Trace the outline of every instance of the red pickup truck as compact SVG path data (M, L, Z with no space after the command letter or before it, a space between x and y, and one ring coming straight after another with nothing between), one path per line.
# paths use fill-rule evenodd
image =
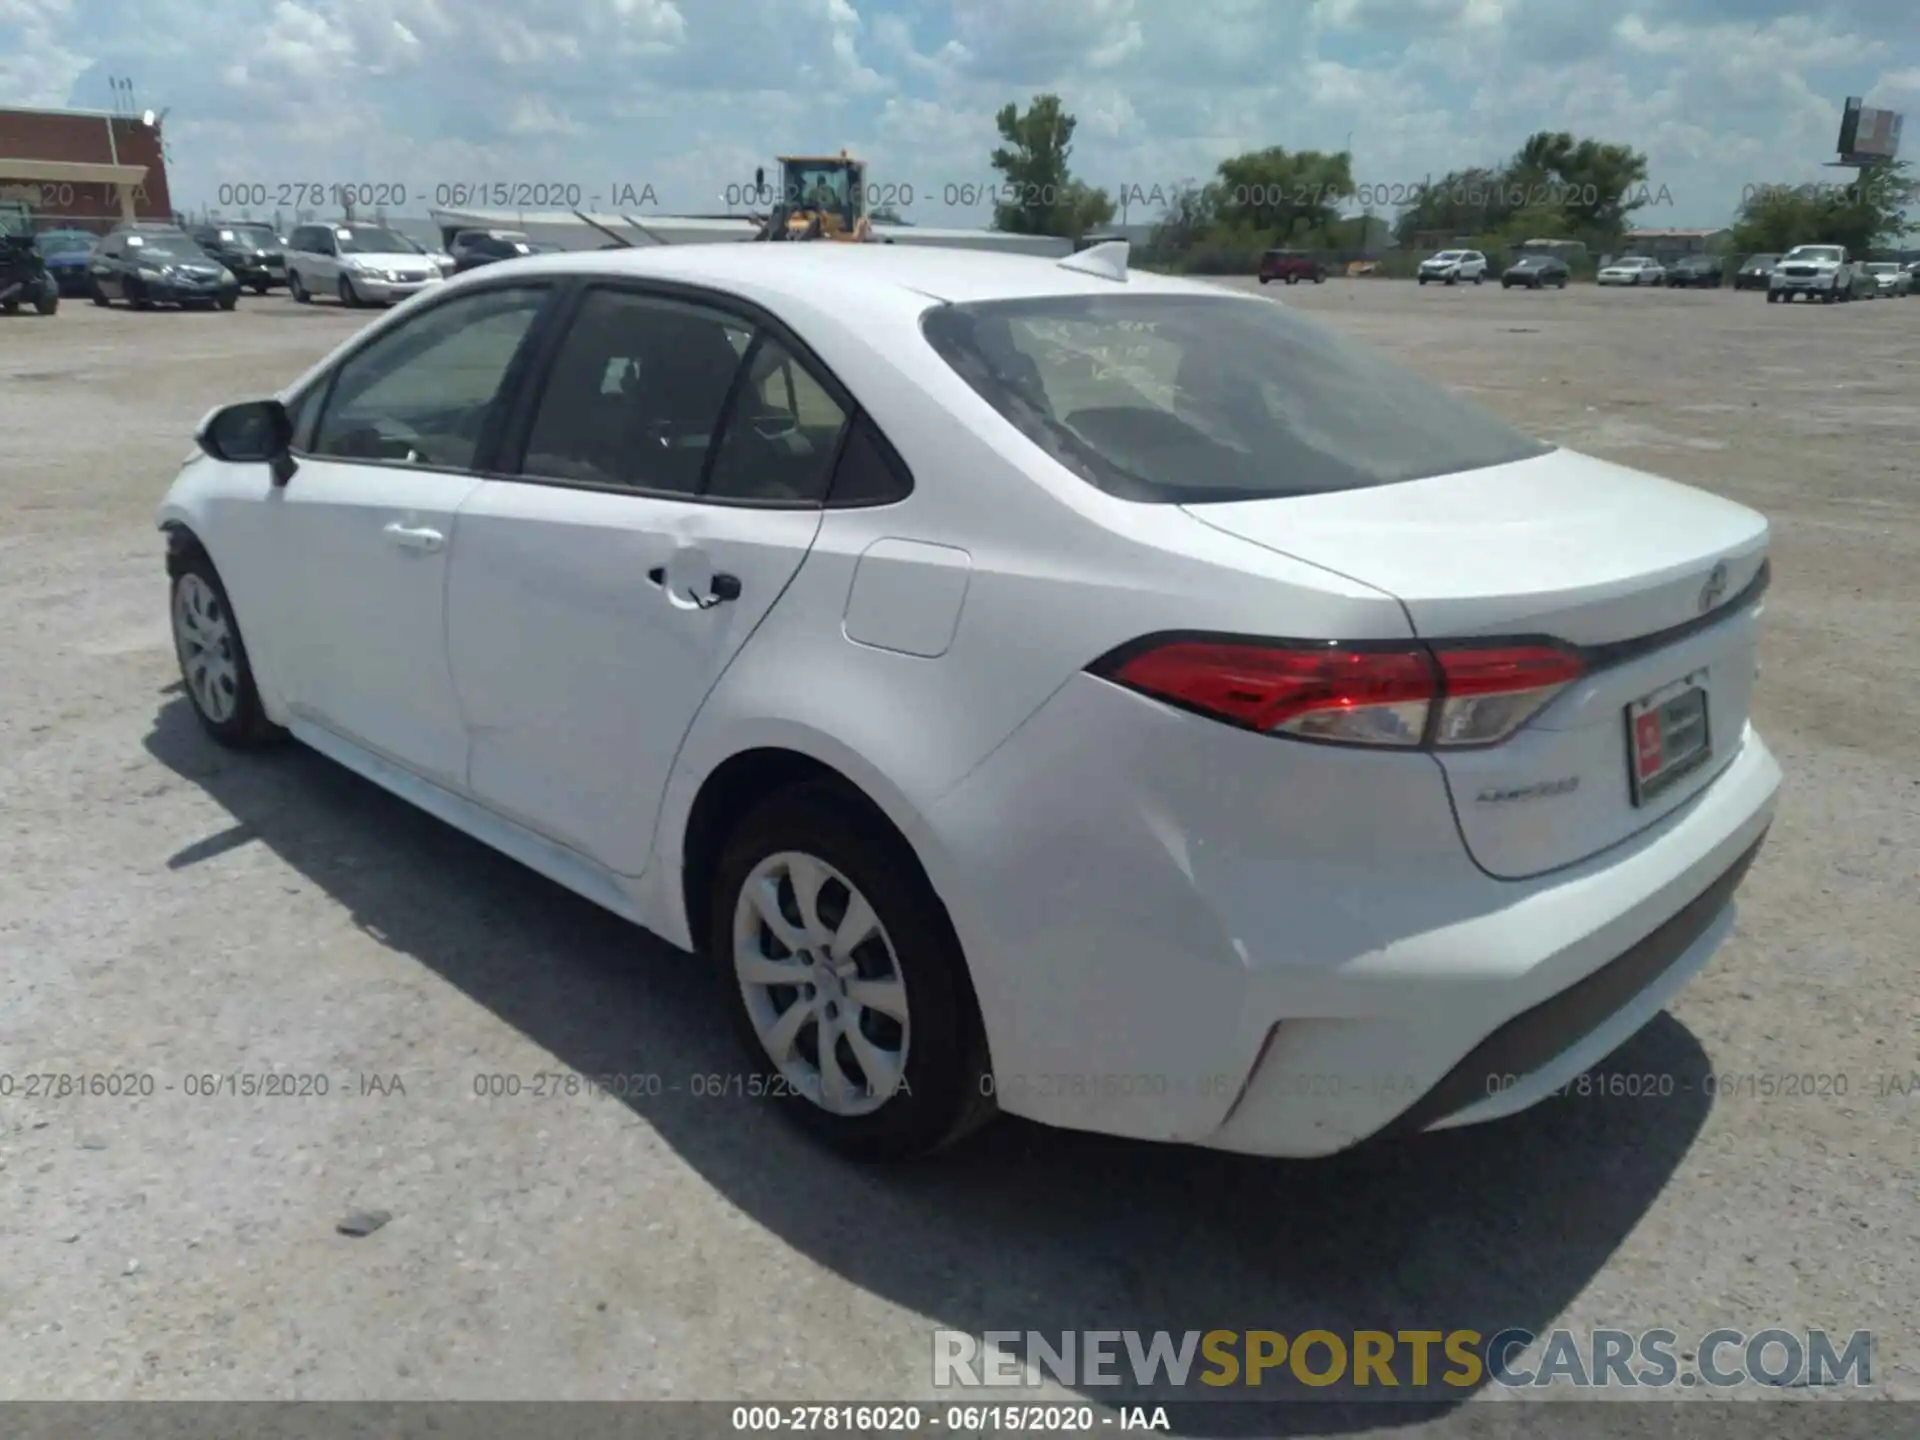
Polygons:
M1281 280L1290 285L1303 280L1311 280L1315 284L1323 283L1327 275L1326 267L1313 255L1305 251L1282 249L1272 249L1263 253L1258 272L1260 283L1266 284L1274 280Z

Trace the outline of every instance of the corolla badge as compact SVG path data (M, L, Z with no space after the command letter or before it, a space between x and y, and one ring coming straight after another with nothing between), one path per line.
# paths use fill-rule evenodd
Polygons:
M1564 795L1577 790L1579 783L1579 776L1569 776L1560 779L1507 788L1491 788L1483 790L1475 797L1478 804L1499 804Z
M1729 578L1728 568L1725 562L1717 562L1711 570L1699 595L1698 606L1700 614L1706 614L1715 608L1725 596Z

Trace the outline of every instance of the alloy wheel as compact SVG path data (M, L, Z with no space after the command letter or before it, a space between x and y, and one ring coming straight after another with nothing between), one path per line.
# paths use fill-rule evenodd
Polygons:
M196 705L208 719L219 725L232 718L239 705L239 674L233 628L221 598L199 574L183 574L176 585L173 611L174 633L181 669Z
M847 877L817 856L783 850L763 858L748 875L736 898L733 928L733 962L749 1020L770 1061L792 1088L832 1115L855 1117L877 1112L901 1087L908 1056L910 1021L906 988L895 947L871 903Z

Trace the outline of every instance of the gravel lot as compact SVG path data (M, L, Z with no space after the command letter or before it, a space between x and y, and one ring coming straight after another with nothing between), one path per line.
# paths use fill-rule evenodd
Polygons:
M815 1151L750 1101L694 1093L736 1063L707 977L650 939L303 750L241 760L204 741L175 682L154 507L209 406L281 385L366 320L355 312L247 296L235 314L136 314L68 302L54 319L0 318L0 1074L21 1077L0 1101L0 1398L930 1398L931 1329L1629 1328L1871 1328L1876 1393L1920 1400L1920 1100L1881 1091L1918 1070L1914 974L1920 810L1920 300L1784 309L1733 292L1519 292L1338 281L1280 293L1553 440L1726 493L1772 517L1775 567L1757 719L1789 775L1780 821L1743 890L1738 933L1707 973L1611 1063L1620 1073L1674 1075L1671 1099L1560 1100L1509 1122L1319 1164L1272 1163L999 1125L921 1169L861 1172ZM476 1075L658 1074L656 1097L476 1099ZM188 1095L188 1076L271 1071L327 1076L327 1095ZM27 1074L153 1076L150 1097L23 1097ZM1831 1076L1811 1098L1702 1097L1708 1073ZM1313 1429L1361 1432L1379 1412L1329 1405ZM335 1233L354 1208L392 1212L366 1239ZM1417 1433L1453 1433L1463 1416L1440 1404Z

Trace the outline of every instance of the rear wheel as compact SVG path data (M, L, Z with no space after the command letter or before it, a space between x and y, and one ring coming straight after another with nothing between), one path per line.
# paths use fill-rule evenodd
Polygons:
M43 286L35 302L35 310L43 316L56 314L59 303L59 292L56 284L50 281Z
M289 293L296 303L305 304L310 303L312 297L298 272L290 270L288 276Z
M90 297L94 305L107 308L111 303L109 298L99 284L98 280L90 277L89 282Z
M981 1029L961 953L945 916L902 841L834 784L807 784L776 794L746 819L730 838L718 863L708 919L708 952L725 976L730 1006L760 1083L806 1131L852 1157L872 1160L911 1158L956 1140L992 1115Z
M220 297L217 302L218 308L223 311L232 311L236 309L238 294L228 294Z
M263 296L268 292L269 286L269 282L265 281L254 281L251 287L256 295Z

